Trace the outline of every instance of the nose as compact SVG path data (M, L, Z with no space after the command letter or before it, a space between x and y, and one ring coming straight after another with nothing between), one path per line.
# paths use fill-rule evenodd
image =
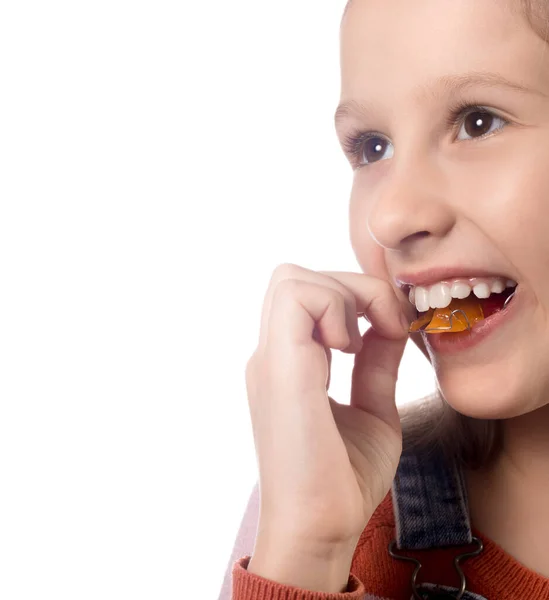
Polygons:
M445 194L446 187L442 171L427 158L419 159L402 161L398 163L394 157L390 172L376 191L368 215L368 229L374 240L384 248L394 250L404 250L444 238L455 225L456 214Z

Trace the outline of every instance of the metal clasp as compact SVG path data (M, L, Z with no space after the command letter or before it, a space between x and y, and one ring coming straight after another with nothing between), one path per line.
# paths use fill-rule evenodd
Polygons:
M413 595L415 600L461 600L466 590L466 579L460 565L462 560L479 555L483 549L483 542L478 538L473 536L472 541L478 545L477 549L471 552L463 553L454 558L454 566L460 578L460 587L456 596L452 595L445 591L435 592L419 590L416 582L418 574L422 566L421 562L414 558L396 554L394 550L396 546L396 540L391 541L388 547L388 551L391 557L400 560L411 562L416 565L411 579L411 584Z

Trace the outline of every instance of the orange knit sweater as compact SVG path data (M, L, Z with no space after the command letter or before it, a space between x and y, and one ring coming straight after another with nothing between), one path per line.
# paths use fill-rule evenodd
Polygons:
M393 559L388 553L387 548L391 540L395 539L395 526L391 493L388 493L365 529L357 545L353 558L347 591L342 593L330 593L314 592L280 584L246 571L251 556L242 557L232 565L232 600L409 600L412 596L410 582L414 567L412 563ZM479 556L466 559L461 565L467 580L467 590L481 595L490 600L549 600L549 578L545 578L521 564L504 550L473 527L473 534L482 540L484 549ZM471 545L462 549L456 547L442 550L426 550L405 553L420 560L423 566L418 576L418 583L427 582L459 587L459 580L453 565L453 558L463 551L471 550Z

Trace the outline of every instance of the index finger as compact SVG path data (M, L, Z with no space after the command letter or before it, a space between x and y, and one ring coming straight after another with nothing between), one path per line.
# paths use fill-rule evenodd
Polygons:
M361 273L341 271L318 271L318 272L337 280L353 294L356 300L357 316L364 312L373 328L385 337L393 339L400 339L408 335L408 321L402 310L400 303L392 286L388 281Z

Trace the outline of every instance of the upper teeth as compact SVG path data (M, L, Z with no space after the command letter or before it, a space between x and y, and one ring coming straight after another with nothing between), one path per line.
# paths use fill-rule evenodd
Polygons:
M446 281L437 283L429 287L412 286L410 290L409 299L412 304L414 304L419 312L423 312L429 310L429 308L444 308L450 305L452 298L462 299L469 296L472 290L477 298L488 298L491 293L501 293L506 287L514 287L518 284L512 280L499 277L494 277L490 278L471 278L466 280L462 279L451 282Z

